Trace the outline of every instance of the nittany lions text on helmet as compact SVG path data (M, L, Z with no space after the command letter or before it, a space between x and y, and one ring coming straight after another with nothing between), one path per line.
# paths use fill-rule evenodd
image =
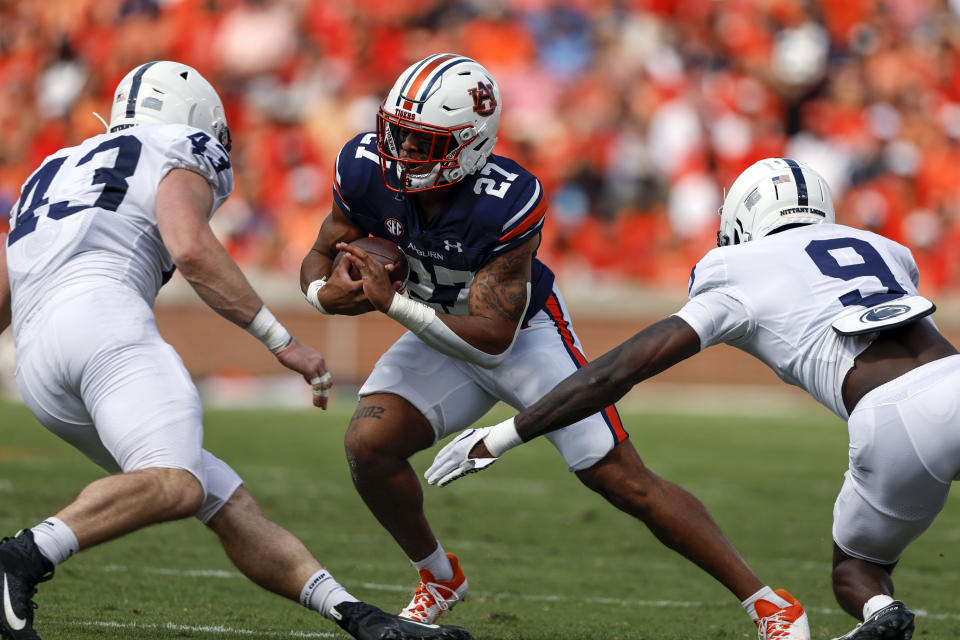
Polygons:
M129 72L119 83L115 92L108 130L113 132L140 124L186 124L209 133L229 151L231 147L231 139L222 103L214 88L199 72L185 64L169 61L152 61L139 66Z
M412 65L400 75L379 109L377 120L377 144L384 181L392 191L424 191L454 183L482 168L494 147L501 113L501 102L499 88L490 73L476 61L456 54L446 53L430 56ZM396 173L395 179L387 173L392 167Z
M835 222L835 213L830 189L823 177L810 167L789 158L767 158L757 162L740 174L727 194L720 211L721 225L718 234L718 246L724 246L758 239L787 224L830 223Z

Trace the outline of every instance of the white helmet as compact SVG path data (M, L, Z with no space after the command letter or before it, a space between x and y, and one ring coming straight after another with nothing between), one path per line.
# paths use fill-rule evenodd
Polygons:
M494 146L501 112L500 91L492 76L485 68L470 58L449 53L431 55L412 65L401 74L380 107L377 118L377 140L383 179L389 189L396 191L424 191L454 183L479 170L485 163ZM401 157L402 144L411 142L416 145L414 157ZM397 180L392 183L386 173L391 162L396 163Z
M727 193L720 211L721 225L718 235L718 246L724 246L758 239L785 225L796 224L834 223L835 213L830 189L823 177L807 165L788 158L767 158L757 162L741 173Z
M192 67L177 62L165 61L152 61L136 67L121 80L116 89L108 129L112 132L136 125L158 123L190 125L209 133L229 151L231 146L231 140L222 103L214 88Z

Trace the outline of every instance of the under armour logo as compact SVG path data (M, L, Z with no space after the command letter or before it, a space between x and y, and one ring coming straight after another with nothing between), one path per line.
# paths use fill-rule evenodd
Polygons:
M444 240L444 247L446 251L450 251L455 248L458 252L462 253L463 251L461 242L452 242L448 240Z

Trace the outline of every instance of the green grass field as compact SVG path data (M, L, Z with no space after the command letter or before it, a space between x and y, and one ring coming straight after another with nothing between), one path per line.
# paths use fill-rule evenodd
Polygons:
M513 451L492 470L445 488L425 487L427 511L445 547L459 555L472 587L468 600L443 619L470 628L478 640L707 640L755 638L755 631L733 596L698 569L658 543L645 528L581 486L548 443L539 440ZM838 610L831 594L829 572L831 508L846 465L846 427L825 411L775 419L623 414L632 439L651 468L695 493L708 507L759 575L774 587L787 587L806 605L815 639L832 638L852 628L853 620ZM232 568L209 531L193 519L154 527L81 554L59 567L54 581L40 585L36 626L44 640L207 638L348 638L339 629L319 616L252 586ZM330 411L208 411L206 446L239 470L268 515L295 532L356 596L395 612L406 603L418 578L406 559L365 508L349 481L341 440L352 406L340 403ZM0 532L8 535L55 512L100 472L89 461L41 428L23 406L0 403ZM920 613L916 638L960 638L960 510L954 498L938 521L905 555L896 574L899 596ZM421 473L432 461L433 449L413 459Z

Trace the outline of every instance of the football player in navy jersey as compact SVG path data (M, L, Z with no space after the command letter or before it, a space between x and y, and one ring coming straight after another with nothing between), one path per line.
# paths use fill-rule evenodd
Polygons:
M551 271L536 258L547 204L539 180L514 161L492 154L501 112L501 97L497 84L483 65L456 54L435 54L410 66L398 79L379 109L376 131L358 134L337 155L333 206L301 268L301 285L309 302L323 313L355 314L377 309L411 330L389 348L361 388L359 404L344 440L354 483L367 505L419 570L420 584L402 615L429 624L464 597L469 585L456 557L442 548L424 515L421 484L407 458L471 424L501 400L519 409L530 406L586 361ZM609 406L547 436L582 482L621 509L642 520L665 544L688 557L745 600L765 589L694 496L648 471L631 445L614 406ZM390 239L403 248L411 268L405 296L391 283L387 269L364 252L346 243L370 235ZM797 606L766 589L775 612ZM342 249L349 255L332 271L333 257ZM352 263L363 278L354 282L348 273Z

